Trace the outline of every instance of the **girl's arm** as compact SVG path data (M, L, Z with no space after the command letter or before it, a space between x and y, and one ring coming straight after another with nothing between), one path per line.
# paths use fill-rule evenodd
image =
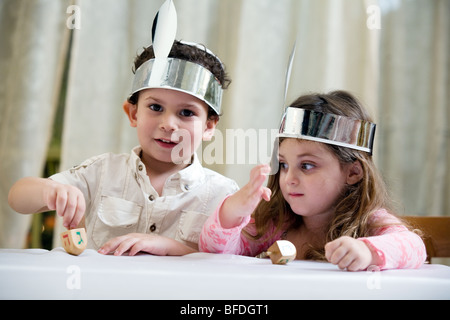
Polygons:
M372 236L359 239L368 245L372 251L376 253L380 260L379 269L386 269L420 268L426 260L426 250L425 245L421 237L404 226L399 219L389 213L385 210L378 210L373 216L372 220L375 225L386 225L383 227L377 228Z
M223 203L223 201L214 213L208 218L203 227L199 240L199 250L204 252L230 254L249 256L253 257L267 250L275 241L280 240L283 232L281 231L275 232L275 226L272 226L266 237L256 240L249 239L247 236L242 233L243 229L250 234L256 234L256 230L254 222L249 216L245 217L240 225L233 228L224 228L221 224L218 214Z
M81 191L74 186L62 184L53 180L33 177L29 177L21 179L14 184L10 190L8 197L8 202L11 208L19 213L30 214L52 210L56 210L57 214L63 217L63 225L67 228L74 228L78 226L84 214L86 206L84 197Z
M253 224L248 225L250 221L250 216L253 212L258 204L263 199L269 202L271 193L270 189L263 186L266 176L270 171L270 167L266 165L261 165L256 167L252 170L250 180L248 184L234 194L224 199L213 214L207 220L203 227L199 242L199 247L200 251L217 253L224 253L246 255L252 256L260 253L265 244L261 243L251 242L241 233L242 229L247 226L251 228Z
M380 269L418 268L423 264L426 258L426 251L425 246L421 238L416 234L410 231L394 216L390 214L385 210L377 210L371 217L371 224L377 226L383 226L374 229L373 236L362 238L341 237L326 244L325 249L325 254L328 261L339 266L342 269L346 269L352 271L364 270L373 267Z
M243 218L241 223L233 228L224 228L219 218L219 214L224 204L230 197L230 196L223 200L214 213L210 216L208 218L203 226L199 239L199 250L204 252L215 253L233 254L240 255L245 255L246 247L248 247L246 239L241 234L242 229L250 222L250 216Z
M377 210L371 217L371 224L377 226L383 226L374 229L373 236L355 239L350 237L342 237L330 242L325 245L325 255L328 261L339 266L339 268L351 271L365 270L371 267L375 267L379 269L390 269L419 268L424 262L426 258L426 251L425 246L421 238L415 233L410 231L394 216L390 214L385 210Z
M263 186L263 184L267 176L270 172L270 166L266 165L260 165L252 169L250 176L250 181L241 189L231 196L227 198L219 209L219 217L222 227L227 228L233 228L242 224L244 218L250 216L256 208L259 203L263 198L266 202L270 200L271 190Z

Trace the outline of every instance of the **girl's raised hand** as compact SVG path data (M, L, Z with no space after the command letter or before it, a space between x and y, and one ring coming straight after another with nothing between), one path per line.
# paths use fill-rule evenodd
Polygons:
M263 185L267 176L271 170L269 165L259 165L252 169L250 176L250 181L241 189L227 199L225 201L219 212L219 217L223 228L231 228L239 225L244 217L251 215L261 200L269 201L271 196L271 190Z

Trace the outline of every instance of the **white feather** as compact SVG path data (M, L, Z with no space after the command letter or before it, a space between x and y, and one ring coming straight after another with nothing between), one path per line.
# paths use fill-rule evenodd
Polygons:
M176 37L177 27L177 15L175 7L172 0L167 0L160 8L158 12L158 18L155 30L155 35L153 41L153 47L156 59L163 58L167 58L173 45L174 41Z
M168 62L167 58L171 50L176 36L177 28L177 16L174 4L173 4L172 0L166 0L157 13L157 19L156 24L154 27L153 48L155 56L155 59L150 77L149 86L156 85L159 84L164 73Z
M287 67L285 83L285 89L284 98L283 109L286 105L287 96L290 82L292 68L294 60L296 49L296 41L295 41L291 54L289 58L288 67Z

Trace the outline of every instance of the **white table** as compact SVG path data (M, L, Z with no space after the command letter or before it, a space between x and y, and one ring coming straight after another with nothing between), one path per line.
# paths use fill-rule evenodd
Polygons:
M338 299L450 299L450 267L439 265L424 265L421 269L390 270L371 272L352 272L342 271L332 264L319 262L295 261L285 265L272 265L269 259L262 259L230 255L196 253L181 257L162 257L149 255L127 256L118 257L101 255L92 250L86 250L79 256L70 256L61 247L51 251L36 249L19 250L11 249L0 249L0 299L146 299L219 300Z

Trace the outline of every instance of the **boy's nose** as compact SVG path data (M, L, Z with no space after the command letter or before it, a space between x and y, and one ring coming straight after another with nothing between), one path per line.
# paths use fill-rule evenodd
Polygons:
M175 131L177 128L177 123L175 115L167 114L166 115L162 117L162 119L160 123L160 128L165 131Z

